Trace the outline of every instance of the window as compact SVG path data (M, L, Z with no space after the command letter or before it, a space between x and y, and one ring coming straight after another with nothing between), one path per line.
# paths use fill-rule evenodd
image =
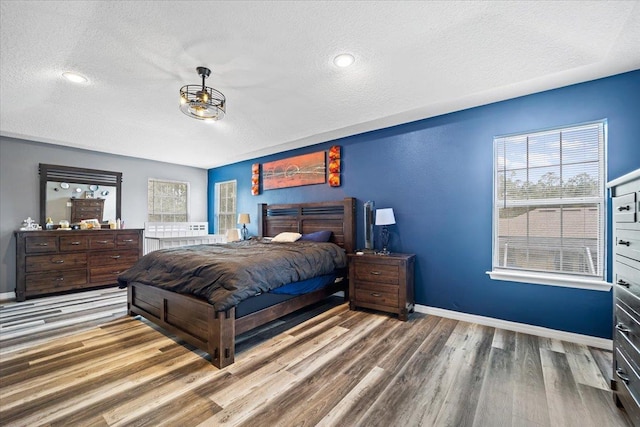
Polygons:
M592 288L604 285L605 212L606 208L604 159L605 135L605 121L533 133L496 137L494 145L493 271L489 274L496 279Z
M154 179L148 179L148 222L187 222L189 217L188 207L189 183L185 182L170 181Z
M215 184L216 216L216 234L226 234L227 230L237 228L236 213L236 180L231 181L221 182Z

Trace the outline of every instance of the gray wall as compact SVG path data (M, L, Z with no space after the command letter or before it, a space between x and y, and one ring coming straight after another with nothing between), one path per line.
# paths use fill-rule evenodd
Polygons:
M0 294L15 291L15 242L14 231L18 230L23 219L30 217L39 222L39 181L38 164L43 163L123 172L122 195L122 216L127 228L143 228L147 212L147 179L152 178L185 181L190 183L190 221L207 221L207 170L159 162L34 142L0 136Z

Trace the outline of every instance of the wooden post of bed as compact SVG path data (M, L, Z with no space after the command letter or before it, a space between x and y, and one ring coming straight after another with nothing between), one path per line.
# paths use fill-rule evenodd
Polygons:
M216 312L211 304L204 300L198 299L192 296L178 294L159 288L138 283L128 285L128 312L130 316L141 315L161 327L173 333L188 343L208 353L214 366L222 368L233 363L235 355L235 307L223 312Z
M216 312L213 308L213 306L209 306L208 312L208 316L212 321L209 322L208 343L208 352L211 357L211 363L218 368L223 368L234 363L235 349L235 307L223 312Z

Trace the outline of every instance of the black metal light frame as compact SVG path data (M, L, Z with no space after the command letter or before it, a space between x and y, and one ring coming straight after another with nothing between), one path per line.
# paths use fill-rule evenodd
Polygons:
M188 116L200 120L209 120L216 121L222 119L226 113L226 99L224 95L216 89L206 86L205 80L211 73L210 69L202 66L195 69L202 78L202 85L185 85L180 90L180 108L183 113Z

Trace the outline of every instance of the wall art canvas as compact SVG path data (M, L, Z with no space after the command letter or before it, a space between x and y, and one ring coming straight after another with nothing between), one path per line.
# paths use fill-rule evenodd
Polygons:
M266 163L262 164L262 184L263 190L268 190L282 188L315 184L321 184L326 182L326 169L325 152L321 151Z
M340 175L341 171L341 150L340 146L332 146L329 151L329 185L333 187L337 187L341 185L341 179Z
M260 165L257 163L252 165L252 181L251 194L254 195L259 195L260 189L260 175L259 177Z

